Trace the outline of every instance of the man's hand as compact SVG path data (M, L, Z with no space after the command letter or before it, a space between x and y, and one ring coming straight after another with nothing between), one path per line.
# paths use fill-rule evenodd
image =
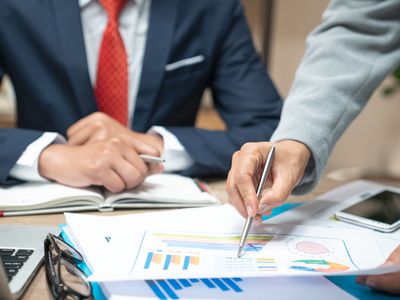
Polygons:
M266 159L268 153L273 144L268 142L250 143L245 144L242 148L233 155L231 169L228 175L226 188L230 201L243 217L251 216L260 219L260 215L270 214L273 208L280 205L287 199L294 188L303 176L306 167L311 156L310 151L305 145L299 142L290 140L286 140L275 143L275 154L268 180L272 187L264 190L260 201L257 199L256 190Z
M84 187L92 185L96 185L103 186L112 192L119 192L125 189L133 188L141 183L149 174L162 172L162 166L157 164L152 164L146 165L140 157L135 149L142 149L140 143L120 134L118 137L89 143L82 145L61 145L55 144L48 147L42 152L39 158L39 172L41 176L60 183L74 187ZM156 153L150 153L152 156Z
M378 275L361 276L357 277L357 283L368 286L374 290L383 291L395 294L400 295L400 272L395 273ZM400 264L400 246L395 249L393 253L389 256L384 265Z
M163 149L163 139L159 136L140 133L135 132L125 127L109 116L100 112L95 112L77 122L69 128L67 132L68 144L73 145L82 145L87 143L110 139L122 135L134 140L142 142L144 148L146 145L148 149L144 152L139 152L142 153L157 156L161 156ZM147 150L152 148L153 150Z

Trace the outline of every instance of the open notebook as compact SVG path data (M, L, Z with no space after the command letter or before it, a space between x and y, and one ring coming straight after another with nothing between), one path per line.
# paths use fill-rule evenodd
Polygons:
M102 188L90 187L92 188L73 188L55 183L50 182L42 183L25 183L14 186L0 188L0 216L5 216L29 214L56 213L55 212L92 210L107 211L117 208L137 208L180 207L196 207L218 203L217 199L204 188L204 184L197 181L191 178L172 174L158 174L147 177L141 185L134 189L114 194L109 192Z

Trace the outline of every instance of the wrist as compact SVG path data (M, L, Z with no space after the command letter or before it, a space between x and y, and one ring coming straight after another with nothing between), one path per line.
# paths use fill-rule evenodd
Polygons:
M291 154L292 155L297 158L298 161L305 165L307 165L308 162L311 157L311 152L309 148L303 143L295 140L282 140L276 143L276 144L280 145L289 150Z
M292 169L293 173L295 186L297 186L302 180L304 176L306 168L310 160L312 155L310 150L304 143L294 140L282 140L276 143L278 147L285 150L284 156L285 162L288 168Z
M61 165L63 149L67 146L64 145L52 144L45 148L41 153L39 157L38 168L39 174L43 177L51 180L55 180L55 175L57 170L61 170Z

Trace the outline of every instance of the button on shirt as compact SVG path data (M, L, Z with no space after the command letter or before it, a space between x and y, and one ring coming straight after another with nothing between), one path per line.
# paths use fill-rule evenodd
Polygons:
M151 0L128 0L119 17L119 30L122 37L127 54L128 60L128 70L129 74L128 81L129 86L128 93L128 123L132 124L139 87L149 23ZM81 11L82 26L89 74L93 88L96 81L99 52L103 34L107 24L107 15L104 9L97 0L79 0L79 4ZM10 176L20 179L30 181L45 180L39 175L38 168L38 161L41 151L50 144L55 143L65 143L66 139L56 133L46 132L39 138L28 146L15 165L10 172ZM164 128L159 126L154 126L148 131L152 134L159 134L163 137L164 143L164 151L163 156L166 161L165 168L167 172L183 170L189 167L193 164L193 160L179 141L174 135Z

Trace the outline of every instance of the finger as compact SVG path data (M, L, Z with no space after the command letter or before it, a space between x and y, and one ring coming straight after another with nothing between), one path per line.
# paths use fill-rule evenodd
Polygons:
M161 163L149 163L148 166L150 175L151 174L158 174L164 172L164 168L165 169L163 164Z
M382 275L367 276L369 277L366 280L366 285L370 287L375 290L379 290L384 291L395 294L399 294L400 296L400 272L396 272L398 273L394 273Z
M146 154L159 157L161 154L155 147L149 144L142 140L135 138L134 136L122 135L121 137L126 144L132 147L136 150L137 153L142 154Z
M236 186L234 186L231 191L229 195L229 198L230 202L243 217L246 218L248 217L248 212L245 206L242 198Z
M229 171L226 183L226 191L228 195L228 199L231 204L236 208L241 215L245 218L247 217L247 212L243 202L243 200L236 186L233 175L235 172L236 167L239 154L239 152L235 152L233 156L232 157L232 163L230 171Z
M259 210L259 211L258 213L263 216L268 216L272 214L272 208L268 208L270 207L267 208L263 210Z
M236 177L236 183L237 189L239 192L243 203L246 208L248 216L255 216L255 215L258 210L258 206L259 202L256 193L255 188L253 184L252 177L250 174L244 174L240 175L237 175L240 177Z
M226 179L225 189L228 195L232 194L234 191L234 187L235 187L233 175L235 172L235 170L237 162L238 155L239 155L237 150L232 156L231 167L228 173L227 180ZM230 200L229 198L228 196L228 200Z
M125 146L122 151L124 159L129 162L133 167L134 165L143 176L148 176L146 175L150 174L149 165L144 162L136 152L136 151L132 149L127 146Z
M99 178L99 182L98 184L102 185L108 190L113 193L117 193L123 191L125 188L125 184L121 177L114 171L110 169L107 171L102 173L102 174Z
M368 275L360 275L362 276L358 276L356 279L356 283L360 284L361 285L365 285L366 283L366 281L368 277Z
M253 177L254 177L258 170L262 168L264 161L264 157L261 151L258 150L258 148L252 145L244 147L249 144L245 144L239 154L237 166L233 175L234 177L234 181L240 194L246 208L249 216L255 216L258 210L258 205L259 203L253 181ZM270 149L264 148L267 152Z
M141 183L142 183L147 173L147 169L145 166L145 172L143 172L136 166L132 164L122 157L116 157L113 162L111 167L118 175L122 180L124 183L124 188L127 189L131 189L137 186Z
M73 145L82 145L86 143L94 133L96 129L94 126L92 126L88 125L80 130L81 131L76 131L76 133L75 134L71 134L68 130L67 134L68 140L68 144Z
M262 223L262 219L261 215L257 214L254 218L253 220L254 220L256 226L260 226Z
M400 264L400 246L396 248L391 254L388 258L386 264Z
M67 131L67 137L72 136L76 134L85 128L89 126L88 125L92 124L92 120L95 113L93 114L91 114L79 120L69 127Z
M273 208L278 206L285 202L291 193L296 183L292 176L284 170L280 170L282 166L278 164L273 164L272 169L273 167L275 173L272 180L272 185L269 189L264 192L260 201L260 210L265 210L267 206L269 208ZM275 170L277 168L279 170Z

